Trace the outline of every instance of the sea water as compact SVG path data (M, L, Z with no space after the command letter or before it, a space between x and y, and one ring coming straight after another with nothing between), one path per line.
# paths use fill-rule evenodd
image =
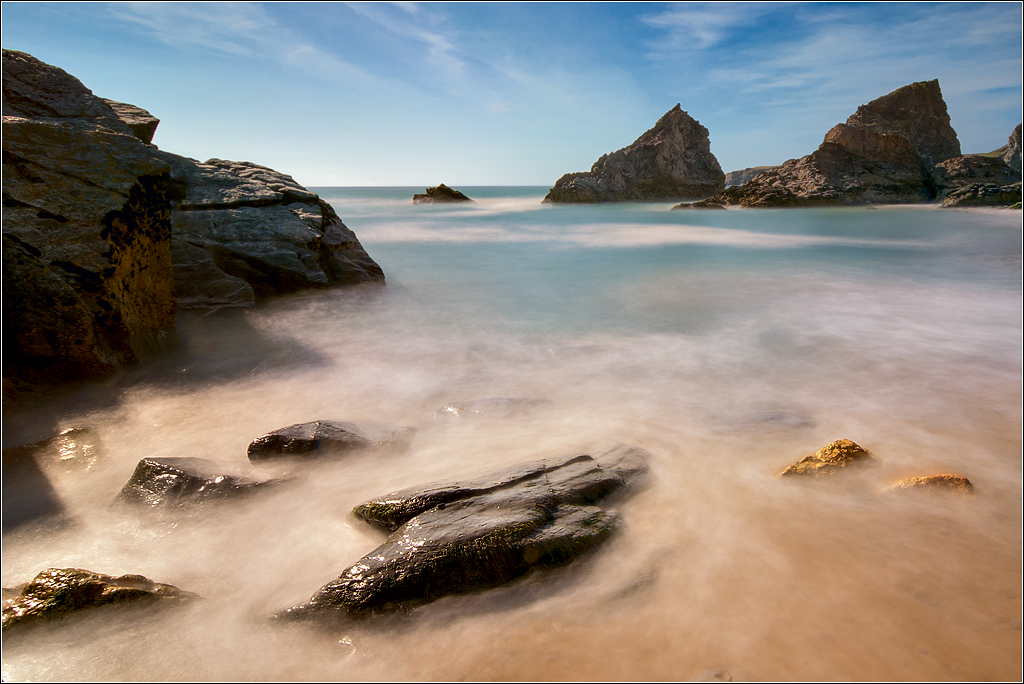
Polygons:
M541 203L545 188L462 188L475 203L414 206L411 188L319 188L387 274L387 286L302 293L233 315L179 317L180 349L134 372L45 405L5 412L4 447L42 439L70 426L91 426L102 438L102 459L87 472L47 471L70 520L63 526L25 525L3 536L3 586L25 582L46 567L79 567L110 574L136 573L201 594L203 601L174 611L106 610L4 639L4 680L722 679L1019 679L1021 675L1022 381L1021 211L951 211L929 206L672 212L668 203L556 206ZM608 543L569 566L533 574L505 588L439 600L403 616L317 629L271 623L270 614L305 600L385 538L348 512L371 497L418 484L468 477L510 464L567 453L591 451L619 441L650 451L652 475L645 488L615 505L622 525ZM313 420L386 422L416 428L407 450L285 467L296 480L258 497L171 514L110 505L140 458L190 455L245 467L247 443L269 430ZM869 449L878 463L831 479L779 480L785 466L841 437ZM958 472L975 483L975 495L910 496L885 491L901 477ZM456 419L436 413L447 404L494 397L545 399L518 414Z

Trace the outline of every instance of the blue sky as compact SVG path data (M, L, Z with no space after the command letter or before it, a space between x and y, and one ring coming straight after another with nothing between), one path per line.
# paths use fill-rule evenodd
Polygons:
M154 142L164 149L203 160L213 157L254 161L290 174L303 185L551 185L564 172L587 170L600 155L628 145L678 102L710 131L711 147L725 171L779 162L813 152L829 128L847 118L856 107L908 83L938 78L964 152L986 152L1002 145L1022 116L1022 3L285 3L4 3L1 43L69 71L99 95L143 106L162 120Z

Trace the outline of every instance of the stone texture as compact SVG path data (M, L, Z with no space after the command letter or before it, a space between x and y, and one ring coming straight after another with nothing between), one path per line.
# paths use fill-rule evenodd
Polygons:
M725 177L725 183L727 187L741 185L751 180L761 173L779 168L778 166L770 165L766 166L750 167L745 169L728 172Z
M103 101L107 103L115 113L129 128L134 135L146 144L151 144L160 120L146 110L134 105L103 98Z
M174 333L174 306L170 245L170 198L172 190L168 165L139 140L106 102L95 96L75 78L24 53L3 50L3 243L4 255L3 302L5 391L100 378L162 349Z
M443 183L438 186L426 188L425 193L413 194L413 203L440 203L455 202L474 201L461 192L450 188Z
M400 446L412 435L412 429L382 424L356 423L332 421L316 421L291 426L270 432L255 439L248 447L248 459L253 462L281 457L307 457L340 456L353 451Z
M1007 165L1014 169L1019 173L1022 172L1021 139L1022 131L1022 124L1018 124L1009 137L1007 145L1000 149L1001 154L999 155Z
M228 466L199 458L145 458L140 461L132 475L119 494L119 501L156 508L176 508L232 498L252 493L260 488L280 483L280 480L259 480L230 470Z
M617 525L617 517L594 503L629 486L646 471L647 453L638 448L617 445L593 457L581 454L520 465L471 481L439 484L397 492L356 507L354 515L393 532L386 541L316 593L308 602L278 615L287 619L357 617L407 608L445 596L504 585L534 569L567 563L606 540Z
M901 480L893 485L890 489L898 491L904 490L925 491L952 491L964 493L971 493L974 489L973 484L965 476L954 474L939 474L935 475L914 477Z
M1021 202L1021 173L1006 163L1002 157L990 155L963 155L946 160L935 166L933 174L944 207L973 206L1007 206Z
M595 162L590 171L563 175L545 197L546 202L586 203L624 201L672 201L702 199L721 191L725 185L725 176L717 160L711 152L708 131L677 105L628 147L603 156Z
M166 152L157 153L167 162L182 194L171 216L173 226L174 286L179 308L202 310L252 306L257 300L310 288L384 282L384 273L365 251L352 231L342 222L330 205L286 175L253 163L211 159L203 163Z
M874 460L869 453L851 440L841 439L826 446L814 453L787 467L779 476L810 475L819 476L836 474L855 464L862 464Z
M40 573L30 582L8 598L6 588L3 604L2 626L5 632L11 628L19 628L35 622L62 620L81 611L107 605L177 604L200 598L195 594L179 589L171 585L154 582L140 575L113 576L75 568L50 568Z
M859 107L846 122L849 126L908 139L922 158L933 165L961 154L960 143L951 123L939 84L938 79L910 84Z
M945 197L942 204L943 208L972 207L997 207L1020 208L1022 200L1022 184L1019 182L1007 185L1003 185L988 183L975 183L961 186L949 192Z

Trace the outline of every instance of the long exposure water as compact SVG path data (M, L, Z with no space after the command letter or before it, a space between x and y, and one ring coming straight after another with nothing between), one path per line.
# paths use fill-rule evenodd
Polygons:
M543 206L543 188L464 188L473 205L412 205L413 188L318 188L388 274L386 288L339 289L289 297L231 316L179 316L180 350L131 373L42 406L5 412L4 447L35 441L72 426L92 426L102 437L102 459L87 472L48 471L70 521L63 526L25 525L3 535L2 585L22 584L46 567L79 567L110 574L137 573L199 593L204 601L170 611L108 610L3 639L4 680L523 679L1015 680L1021 677L1022 341L1021 212L902 207L781 210L669 211L671 205ZM271 623L269 614L303 601L385 537L349 515L354 504L406 486L474 475L509 464L617 443L637 444L652 453L650 484L617 506L623 525L608 543L568 567L536 573L504 589L436 601L407 615L321 630ZM110 505L140 458L191 455L246 467L246 446L258 434L296 423L322 419L395 423L417 429L407 450L290 467L297 479L259 497L172 514ZM839 438L852 439L875 455L878 464L828 480L777 480L783 467ZM520 414L457 420L434 415L444 404L493 397L524 397L548 400ZM975 483L975 495L887 493L901 477L958 472Z

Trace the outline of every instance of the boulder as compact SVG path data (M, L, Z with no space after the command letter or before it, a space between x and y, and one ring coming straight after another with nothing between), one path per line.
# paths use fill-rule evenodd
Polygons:
M459 403L450 403L435 412L435 418L472 418L481 417L504 418L514 416L551 403L550 400L537 398L517 398L495 397Z
M935 475L914 477L901 480L893 485L889 490L896 491L908 490L919 491L951 491L965 493L972 493L974 489L973 484L965 476L954 474L939 474Z
M164 348L175 332L171 244L170 200L173 189L167 163L153 154L154 149L137 138L106 101L95 96L74 77L27 54L3 50L3 251L4 255L3 304L5 391L102 378Z
M411 434L413 429L381 424L340 422L334 421L315 421L282 428L256 438L248 447L248 459L253 462L282 457L305 457L340 456L353 451L391 447L402 444Z
M438 203L455 202L474 201L461 192L450 188L443 183L438 186L426 188L425 193L413 194L413 203Z
M974 183L958 187L947 194L943 201L942 208L973 207L1001 207L1020 208L1022 200L1022 186L1021 182L1005 185L990 183Z
M702 199L721 191L725 186L725 175L710 149L708 130L691 117L678 104L630 146L600 157L589 172L563 174L545 198L545 202L585 203L627 201L673 201Z
M171 215L173 230L174 286L179 308L201 310L251 306L265 298L311 288L384 282L384 273L362 247L354 233L341 221L332 207L289 176L253 163L210 159L204 163L162 151L157 154L167 162L182 194Z
M139 462L133 474L119 494L119 500L131 504L138 504L156 508L174 508L233 498L249 494L265 486L277 484L282 480L258 480L236 472L232 472L230 467L200 458L145 458Z
M5 588L2 612L2 627L4 631L36 622L62 620L84 610L106 605L173 605L200 598L195 594L170 585L154 582L140 575L113 576L75 568L51 568L41 572L29 583L12 591Z
M986 155L964 155L948 159L936 165L933 174L944 207L997 206L1005 207L1021 202L1021 172L1007 164L1003 158L992 154Z
M107 103L115 113L129 128L134 135L146 144L151 144L160 120L146 110L134 105L103 98L103 101Z
M933 175L935 164L960 156L960 144L954 131L937 80L908 85L860 107L847 121L832 128L814 153L760 173L742 185L731 187L709 199L714 204L756 207L777 207L929 202L941 195L942 187Z
M90 470L100 458L102 446L99 436L93 429L86 427L72 427L61 431L58 435L41 441L5 450L5 452L25 452L44 465L55 466L67 471L77 471Z
M874 461L873 457L865 450L851 440L840 439L805 457L785 469L779 476L809 475L818 476L835 474L854 465L858 465Z
M648 454L642 449L619 445L593 456L580 454L519 465L470 481L438 484L405 490L357 506L353 514L392 533L383 544L343 572L341 576L318 591L308 602L278 614L287 619L358 617L412 607L444 596L502 586L536 568L564 565L605 541L616 527L618 517L594 504L626 488L645 472Z

